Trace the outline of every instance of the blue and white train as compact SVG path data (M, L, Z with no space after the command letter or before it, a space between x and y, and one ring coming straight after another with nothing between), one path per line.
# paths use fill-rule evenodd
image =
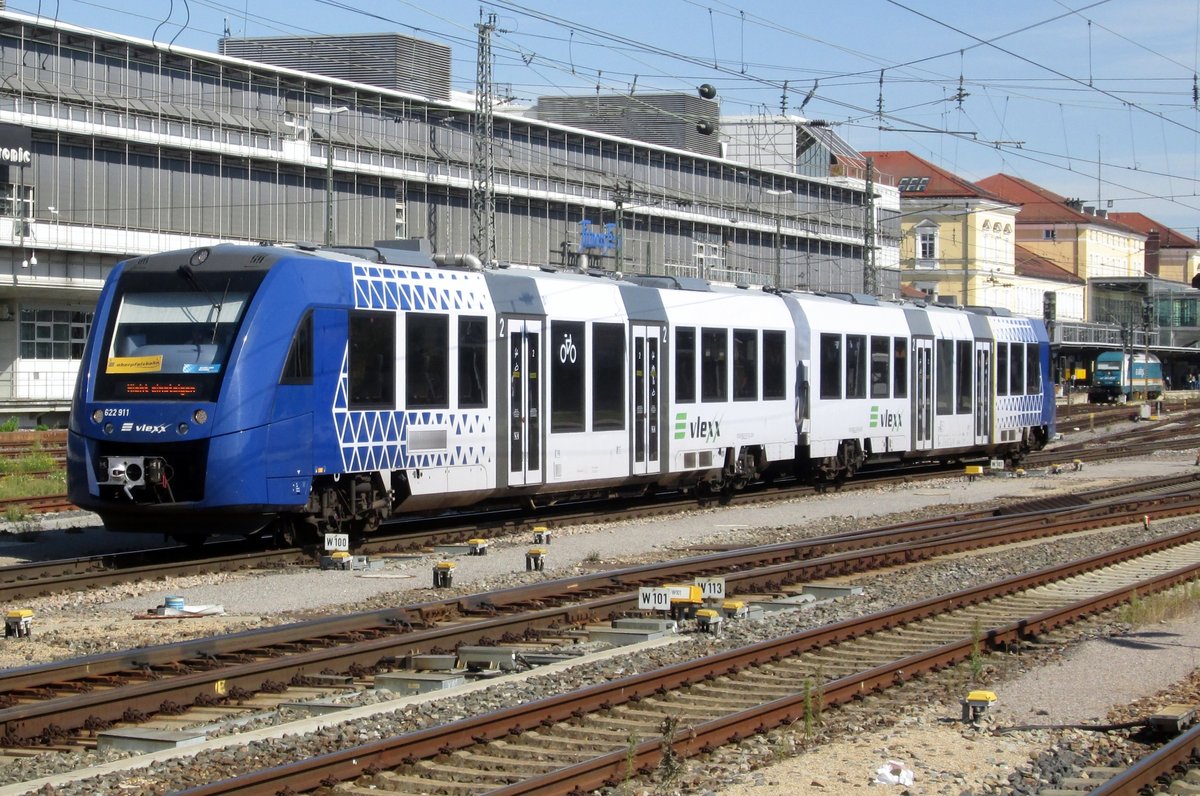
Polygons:
M753 481L784 472L821 481L841 480L869 462L991 457L1015 460L1052 437L1054 412L1047 334L1041 320L852 296L717 287L700 280L481 267L475 257L433 258L407 242L392 241L359 250L223 245L132 258L115 268L101 293L74 398L68 445L69 497L114 530L157 532L192 541L217 533L276 533L287 539L329 532L363 534L393 515L484 503L673 488L727 494Z

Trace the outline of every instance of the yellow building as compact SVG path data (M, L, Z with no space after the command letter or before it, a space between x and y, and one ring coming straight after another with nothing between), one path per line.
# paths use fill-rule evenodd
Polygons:
M1140 213L1134 212L1108 213L1108 218L1146 235L1145 256L1145 271L1147 275L1196 287L1200 286L1198 276L1200 272L1200 244L1195 240Z
M1057 293L1057 314L1060 319L1083 319L1083 290L1081 281L1033 256L1017 261L1016 248L1020 204L943 169L907 151L862 152L873 160L878 171L895 179L900 192L901 216L900 266L902 283L917 289L933 300L968 306L1002 307L1016 314L1041 317L1045 292Z
M1110 218L1105 210L1083 206L1079 200L1070 200L1024 180L1004 174L997 174L979 181L978 186L1020 206L1016 227L1016 243L1083 280L1136 277L1145 276L1145 250L1147 235ZM1061 303L1058 316L1063 317Z

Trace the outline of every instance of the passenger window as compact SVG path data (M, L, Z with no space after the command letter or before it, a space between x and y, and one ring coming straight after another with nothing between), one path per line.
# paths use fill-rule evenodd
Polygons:
M893 365L893 398L907 398L907 384L908 366L907 362L908 338L894 338L893 343L894 358Z
M969 414L972 409L972 391L973 387L972 370L973 357L971 353L973 345L972 341L957 341L957 394L956 413L961 414Z
M954 340L938 340L936 346L936 411L938 415L950 415L954 413Z
M695 343L695 328L676 328L675 341L675 370L674 374L675 396L677 403L694 403L696 396L695 367L696 360Z
M764 400L782 400L786 398L786 381L788 370L786 359L786 334L781 331L763 331L763 365L762 369L763 395Z
M728 335L726 329L714 329L704 328L701 332L701 401L710 402L726 401L728 397Z
M733 368L734 383L733 398L737 401L756 401L758 397L758 334L756 330L748 330L734 329L733 334L734 351Z
M1009 389L1009 394L1015 396L1025 394L1024 373L1025 369L1021 366L1025 356L1024 351L1025 345L1018 343L1011 343L1009 374L1010 376Z
M378 408L395 408L395 372L394 365L396 358L395 315L391 313L356 311L350 313L349 324L349 384L348 409Z
M872 336L870 340L871 350L871 390L870 394L872 398L889 398L889 372L890 340L886 337Z
M1041 389L1039 349L1036 345L1030 344L1026 346L1026 390L1028 394L1039 394Z
M1009 347L1007 343L999 343L996 347L997 356L996 359L996 388L998 396L1007 396L1009 392Z
M842 395L841 377L842 363L842 342L841 335L833 334L822 334L820 346L820 399L840 399Z
M586 432L585 418L586 326L581 322L556 321L551 323L550 353L551 369L551 432Z
M866 337L862 335L846 335L846 398L865 398L867 394L866 386L867 374L867 354Z
M621 324L595 323L593 327L592 389L592 430L617 430L625 428L624 394L625 372L625 327Z
M462 408L485 408L487 404L487 375L488 371L487 352L487 319L483 317L465 316L458 319L458 405Z
M447 408L449 401L448 374L449 330L449 318L444 315L408 313L406 317L406 338L405 342L406 364L405 380L406 408Z
M312 384L313 378L313 315L310 309L303 317L297 327L289 347L280 379L280 384Z

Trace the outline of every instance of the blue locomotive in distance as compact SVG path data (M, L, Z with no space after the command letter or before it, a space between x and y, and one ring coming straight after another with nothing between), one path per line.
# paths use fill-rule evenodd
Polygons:
M381 241L370 247L332 248L224 244L133 258L116 266L101 292L73 401L68 440L68 493L75 505L97 512L112 530L164 533L188 542L216 534L273 534L288 542L334 532L362 536L393 515L497 502L527 504L573 496L640 494L662 489L725 495L779 472L818 482L841 481L868 463L1020 457L1053 436L1054 404L1044 323L993 311L887 301L869 296L721 287L696 278L513 267L484 268L475 256L430 256L417 241Z
M1161 361L1153 354L1136 353L1126 354L1119 351L1109 351L1100 353L1096 358L1092 384L1088 393L1089 403L1111 403L1121 400L1141 398L1148 400L1156 400L1162 397L1164 385Z

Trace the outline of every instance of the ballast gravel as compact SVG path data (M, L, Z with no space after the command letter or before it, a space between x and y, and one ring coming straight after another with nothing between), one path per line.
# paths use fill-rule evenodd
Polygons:
M62 755L17 760L0 768L1 795L43 788L45 793L167 793L209 775L229 776L293 756L306 756L558 693L649 668L1024 572L1185 526L1183 521L1081 535L903 568L854 580L864 594L755 622L728 623L721 638L692 634L670 645L561 670L550 676L534 673L520 681L499 681L486 690L359 718L349 725L324 720L325 728L312 735L233 742L228 748L201 751L192 762L178 761L51 786L38 778L118 759L121 755ZM453 591L478 591L541 578L557 578L600 567L677 556L691 545L756 543L874 525L881 514L919 515L982 501L1010 502L1093 488L1133 477L1164 477L1196 470L1192 454L1164 453L1135 462L1089 465L1084 471L1020 478L951 479L869 491L819 496L766 507L729 507L692 512L683 518L555 530L544 573L523 571L528 538L494 542L487 556L458 556ZM37 623L33 640L0 644L0 660L6 664L99 651L107 641L96 638L97 627L109 631L114 646L129 647L131 631L142 644L223 632L336 611L365 610L447 595L429 586L431 568L439 555L389 560L381 570L259 573L186 578L32 601ZM849 793L843 787L866 786L881 754L910 748L904 734L936 731L958 705L926 703L924 707L898 710L895 724L881 731L895 742L878 742L853 761L831 759L825 772L811 758L803 776L776 777L764 763L800 752L795 739L750 739L743 748L719 751L702 765L690 765L674 788L679 792L799 793L809 780L816 793ZM929 750L919 764L930 779L911 793L999 793L1017 761L1027 759L1035 743L1010 738L997 742L953 728L945 757ZM1067 707L1091 716L1104 715L1106 695L1095 688L1075 691L1061 686L1041 691L1001 691L1000 707L1016 716L1065 714ZM227 616L168 623L132 619L170 595L184 595L189 604L223 604ZM59 531L37 533L40 557L55 558L54 548L80 536ZM273 711L257 720L266 729L288 717ZM378 694L356 697L362 703L386 701ZM1051 679L1054 671L1040 671L1030 677ZM1165 680L1183 674L1167 666ZM813 751L845 747L841 741ZM13 541L8 552L31 542ZM787 789L770 790L777 778Z

